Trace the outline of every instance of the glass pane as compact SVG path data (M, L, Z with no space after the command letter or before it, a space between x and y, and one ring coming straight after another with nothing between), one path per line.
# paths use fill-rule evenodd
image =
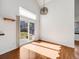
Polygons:
M30 22L29 25L29 39L32 40L34 36L34 34L35 28L34 30L35 26L34 23Z
M34 35L34 23L31 23L31 21L29 26L30 28L30 34Z
M22 39L26 39L27 38L28 40L28 23L22 20L21 22L20 20L20 34L21 34L20 38Z

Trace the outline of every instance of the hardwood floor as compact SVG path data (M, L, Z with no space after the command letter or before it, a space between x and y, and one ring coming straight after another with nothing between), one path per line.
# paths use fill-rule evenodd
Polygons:
M20 52L19 51L20 49L19 48L14 50L9 52L2 55L0 55L0 59L19 59L19 56Z
M75 39L75 45L79 45L79 41L76 41Z
M30 50L22 47L20 48L7 53L0 56L0 59L52 59L46 56L34 52L34 51L30 51ZM56 57L56 59L76 59L74 58L74 49L73 48L65 47L65 46L61 46L61 49L58 51L58 48L57 45L53 44L52 45L51 44L44 45L40 47L44 47L45 48L48 47L49 45L51 45L51 46L48 48L47 49L55 48L51 50L58 52L59 55L60 56ZM49 51L46 51L46 53L49 53ZM40 44L36 46L42 45L42 44ZM46 43L43 43L43 44L46 44ZM54 53L52 53L52 56ZM33 43L35 45L35 43ZM26 52L28 52L28 54ZM59 45L58 45L59 46ZM57 49L57 50L56 49ZM29 57L28 57L29 56ZM55 58L54 59L55 59ZM78 58L77 59L78 59Z
M79 41L75 41L75 59L79 59Z
M62 46L60 51L59 56L57 59L75 59L74 53L74 49L72 48Z
M75 48L75 59L79 59L79 45L76 45Z

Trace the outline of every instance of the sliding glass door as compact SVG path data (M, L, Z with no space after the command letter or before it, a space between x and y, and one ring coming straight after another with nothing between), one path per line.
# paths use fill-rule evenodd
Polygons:
M35 30L35 24L33 20L25 17L20 16L20 45L21 45L25 44L34 40Z

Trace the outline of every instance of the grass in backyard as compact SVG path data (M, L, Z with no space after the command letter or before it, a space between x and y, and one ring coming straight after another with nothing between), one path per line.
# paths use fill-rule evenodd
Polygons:
M20 37L21 39L28 38L28 32L20 32L21 37L20 35Z

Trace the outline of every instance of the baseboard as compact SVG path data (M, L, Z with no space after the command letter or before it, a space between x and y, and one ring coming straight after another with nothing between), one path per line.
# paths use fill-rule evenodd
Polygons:
M1 55L5 54L12 51L19 49L19 47L15 47L17 48L13 48L6 51L4 51L1 53L0 54Z

